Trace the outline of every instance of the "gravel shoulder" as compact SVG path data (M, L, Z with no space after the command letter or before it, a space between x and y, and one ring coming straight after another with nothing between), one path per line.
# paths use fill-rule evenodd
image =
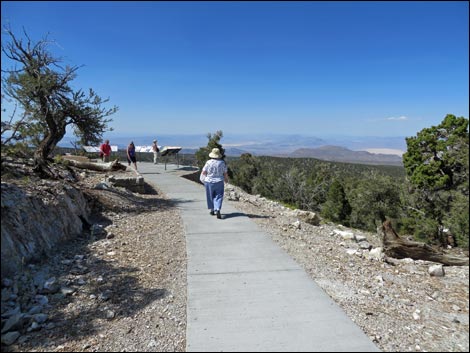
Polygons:
M16 285L20 288L18 295L23 308L40 299L46 301L44 312L47 316L47 321L41 329L27 328L13 345L2 346L2 351L93 351L97 352L138 351L169 351L176 352L185 350L186 318L186 247L181 218L174 204L154 186L146 185L147 194L136 194L121 188L111 188L107 190L98 190L93 187L104 179L101 173L87 173L87 177L81 181L81 187L93 201L96 212L91 229L73 242L59 246L54 256L46 262L30 265L25 268L25 276L16 280ZM60 291L46 294L32 283L53 277L60 283Z
M381 245L381 235L361 231L323 222L318 226L299 221L293 216L291 211L283 206L259 196L248 195L236 187L230 186L225 190L228 197L239 201L231 201L233 206L247 214L283 249L302 266L311 277L383 351L442 351L469 352L469 266L444 266L444 277L430 276L429 268L437 263L408 259L387 259L382 256L372 256L370 249L379 249ZM354 239L364 239L371 246L365 247Z

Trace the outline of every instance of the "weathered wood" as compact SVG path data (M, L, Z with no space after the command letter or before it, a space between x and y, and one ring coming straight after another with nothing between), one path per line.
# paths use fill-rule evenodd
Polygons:
M391 222L387 220L382 224L383 237L382 241L383 241L384 252L387 256L399 259L406 258L411 258L415 260L423 260L436 262L444 264L444 265L457 266L469 265L469 258L459 257L446 254L426 244L420 242L410 241L399 236L392 227Z
M78 168L99 171L107 172L108 171L113 171L126 170L127 168L126 166L122 164L117 160L107 163L97 163L91 162L79 161L72 159L67 159L68 162L72 165Z

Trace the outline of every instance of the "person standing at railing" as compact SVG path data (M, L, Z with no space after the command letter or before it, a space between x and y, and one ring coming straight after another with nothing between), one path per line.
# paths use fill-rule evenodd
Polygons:
M158 155L159 149L157 144L157 140L154 140L153 143L152 148L154 156L154 164L157 164Z

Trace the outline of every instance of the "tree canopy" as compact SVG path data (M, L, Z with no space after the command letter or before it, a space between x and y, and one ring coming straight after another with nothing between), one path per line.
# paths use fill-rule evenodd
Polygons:
M465 152L468 157L469 139L468 126L469 122L468 119L448 114L438 126L433 126L422 130L414 137L410 137L406 139L407 145L407 151L403 156L403 162L411 183L420 188L426 188L435 190L442 189L451 189L468 179L468 158L465 160Z
M223 136L223 133L220 129L213 134L209 133L207 134L208 142L207 146L201 148L197 151L195 155L196 155L197 163L199 170L202 170L206 162L209 158L208 156L210 152L211 152L213 148L218 148L223 158L225 158L225 150L220 143L220 141Z

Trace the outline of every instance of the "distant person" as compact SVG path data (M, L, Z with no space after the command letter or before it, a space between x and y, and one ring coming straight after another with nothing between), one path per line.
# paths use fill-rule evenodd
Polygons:
M213 148L209 155L210 159L206 162L202 170L203 179L206 191L207 205L211 215L217 215L218 220L222 218L220 213L224 195L224 182L228 182L227 166L218 148Z
M109 143L109 142L108 138L100 147L100 157L101 157L103 162L109 162L111 151L111 147Z
M137 170L136 157L136 150L133 141L131 141L127 148L127 158L128 164L130 167L132 162L134 165L135 170Z
M157 164L158 155L159 149L157 144L157 140L154 140L153 143L152 148L154 156L154 164Z

